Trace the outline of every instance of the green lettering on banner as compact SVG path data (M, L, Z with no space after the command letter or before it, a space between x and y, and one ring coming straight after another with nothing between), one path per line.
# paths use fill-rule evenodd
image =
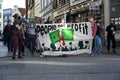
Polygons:
M64 38L64 40L71 41L75 40L74 39L74 30L72 29L62 29L62 35Z
M49 34L50 38L50 39L53 44L59 41L60 41L59 34L59 30L55 30L57 31L54 31Z

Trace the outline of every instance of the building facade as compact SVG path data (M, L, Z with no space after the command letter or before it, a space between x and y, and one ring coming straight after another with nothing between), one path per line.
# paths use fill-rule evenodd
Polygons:
M70 1L71 0L53 0L53 17L55 22L57 22L59 20L64 19L65 22L69 22L69 11L70 3L69 5Z
M19 7L15 5L13 9L12 8L4 9L3 12L3 29L7 24L8 20L11 20L11 23L15 22L14 21L13 15L17 13L18 14L20 15L23 20L26 16L25 13L26 15L25 11L26 13L26 9L24 8L17 8Z
M42 19L43 20L47 20L47 19L50 15L52 18L53 14L52 16L53 4L53 0L40 0L40 6L41 4L40 12L39 13Z
M0 31L3 31L3 11L2 6L3 0L0 0Z
M27 14L27 18L34 18L35 16L35 0L26 0L26 6Z
M3 12L3 28L6 26L8 21L11 20L12 20L12 9L10 8L8 9L4 9Z

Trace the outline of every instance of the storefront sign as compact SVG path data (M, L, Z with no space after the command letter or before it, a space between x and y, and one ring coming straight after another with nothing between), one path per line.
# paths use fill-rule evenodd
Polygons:
M43 55L60 55L67 54L69 55L74 54L91 53L92 41L92 39L91 26L89 22L82 22L80 23L74 23L70 24L72 23L65 24L67 23L55 24L36 24L37 30L39 34L40 46L40 50L41 50Z
M70 0L70 6L73 6L84 2L88 0Z
M58 10L53 12L53 17L56 17L64 14L64 13L69 11L69 6L68 5L60 9L58 9Z

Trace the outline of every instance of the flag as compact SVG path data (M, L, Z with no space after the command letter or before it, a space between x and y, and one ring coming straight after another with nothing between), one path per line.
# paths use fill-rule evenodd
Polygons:
M52 32L49 34L51 42L54 43L58 42L59 40L60 42L59 34L59 30L55 30L57 31Z
M64 38L64 40L71 41L75 40L74 39L74 30L72 29L62 29L62 35Z

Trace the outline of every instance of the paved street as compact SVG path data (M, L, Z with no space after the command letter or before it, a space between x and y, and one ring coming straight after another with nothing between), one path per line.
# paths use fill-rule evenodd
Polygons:
M11 59L12 58L8 56L6 57L1 57L0 60L0 80L120 80L120 55L113 55L109 54L97 55L90 56L89 54L83 54L75 56L59 57L49 57L51 56L44 58L40 58L38 53L37 53L34 55L30 55L29 51L27 49L26 51L26 56L22 59L16 59L15 61ZM2 42L0 45L0 54L4 56L7 55L11 55L7 53L7 51L6 47L2 45ZM119 51L119 47L118 50L116 51Z
M97 55L91 56L87 54L82 54L77 56L59 57L54 57L40 58L37 54L33 56L32 56L27 53L28 55L23 58L25 59L16 59L14 62L11 58L11 57L4 58L0 58L0 80L120 80L120 56L118 55L100 55L102 56Z
M3 42L0 41L0 57L2 57L11 56L6 52L8 51L6 46L3 45Z

